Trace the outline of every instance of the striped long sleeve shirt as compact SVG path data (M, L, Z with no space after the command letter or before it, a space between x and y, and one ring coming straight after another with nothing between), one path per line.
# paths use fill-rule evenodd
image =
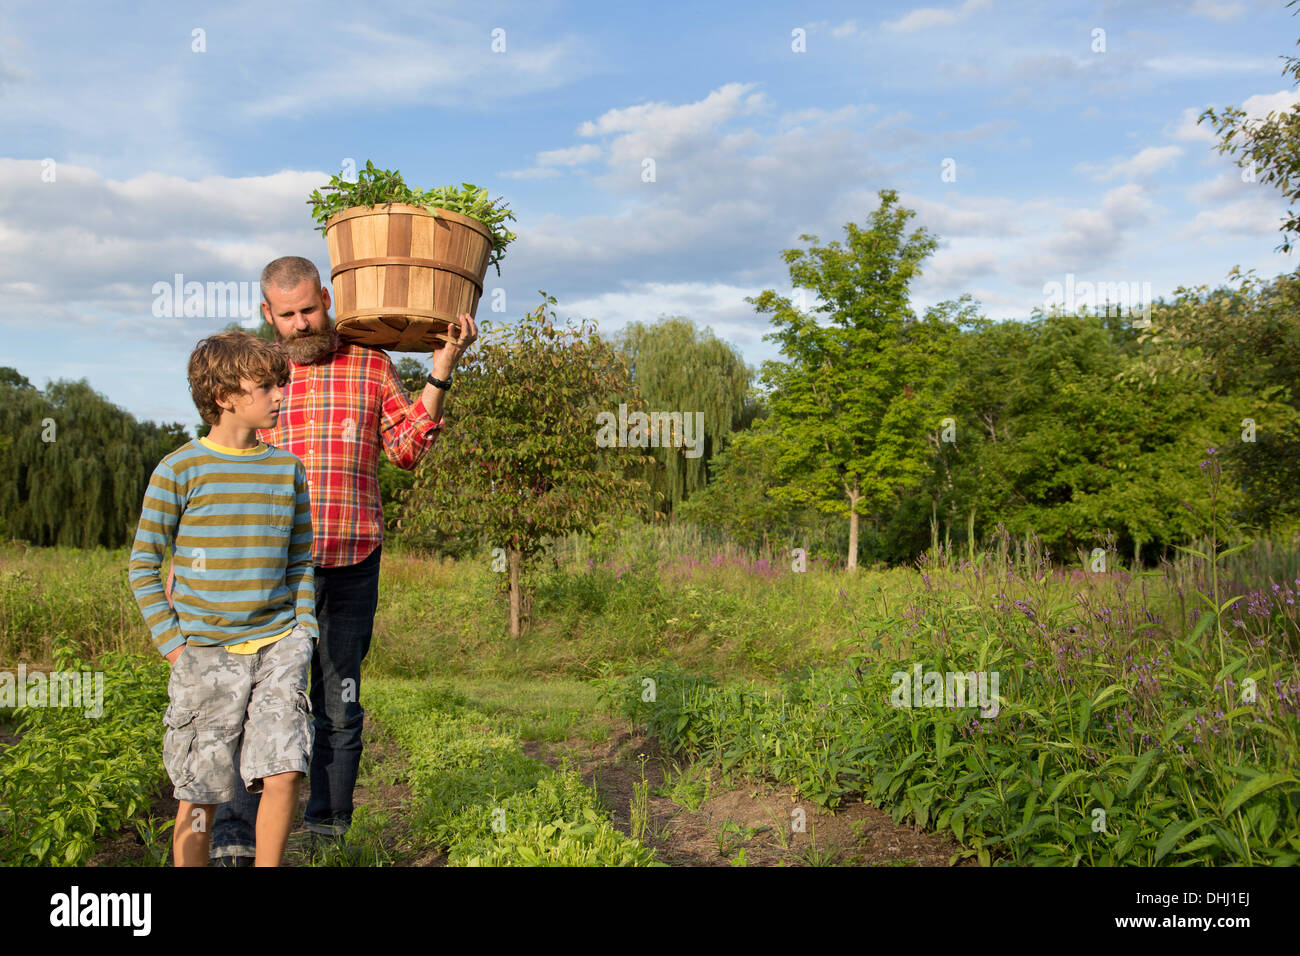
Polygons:
M250 454L229 454L193 439L163 458L150 478L130 559L129 581L158 651L164 656L187 641L198 644L228 646L283 634L297 622L317 640L311 516L305 467L294 454L266 445ZM160 572L167 546L171 545L174 556L173 606L168 604Z

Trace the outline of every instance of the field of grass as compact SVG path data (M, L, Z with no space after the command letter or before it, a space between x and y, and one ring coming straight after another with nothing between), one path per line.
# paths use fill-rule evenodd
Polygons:
M632 816L619 827L577 772L525 755L522 742L562 742L593 750L610 732L598 715L641 727L682 763L676 783L712 772L782 786L830 812L861 799L954 841L954 860L1049 864L1290 864L1300 860L1300 627L1294 601L1300 589L1300 542L1261 542L1212 559L1211 549L1147 571L1054 568L1028 544L1016 561L996 547L968 562L937 553L923 566L849 575L812 563L800 574L788 558L710 546L690 531L623 525L589 540L563 542L531 572L530 627L517 642L507 636L503 575L491 571L491 557L442 563L389 546L382 566L380 606L362 693L369 715L401 747L402 766L384 771L410 788L403 838L436 849L451 864L653 864L644 831L646 791L632 793ZM83 863L109 834L134 827L154 863L166 862L170 833L145 810L165 783L160 757L167 668L153 650L126 581L126 552L0 547L0 668L99 669L106 675L103 718L48 706L0 714L0 862L54 864ZM895 707L896 675L919 672L998 674L996 717L969 705ZM360 812L354 834L382 864L387 820Z

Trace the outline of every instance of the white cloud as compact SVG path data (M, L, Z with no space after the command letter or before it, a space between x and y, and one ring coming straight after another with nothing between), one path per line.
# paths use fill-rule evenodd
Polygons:
M555 167L563 166L572 167L582 165L598 159L602 156L602 149L594 144L585 144L572 147L539 152L536 158L536 166L521 170L502 173L505 178L520 180L556 178L563 174Z
M151 318L152 283L171 280L178 271L193 281L256 281L264 264L279 255L296 253L319 257L318 266L328 268L323 239L313 229L302 198L329 177L322 173L288 171L263 177L205 177L194 182L152 172L119 182L85 168L60 163L54 183L41 183L38 161L0 159L0 323L29 326L54 314L67 321L94 323L106 317ZM175 321L166 319L159 327L180 331Z
M315 35L311 57L296 63L293 70L276 74L264 93L239 104L248 117L310 115L343 107L372 107L375 103L456 106L478 105L524 92L531 94L563 87L594 66L591 47L574 37L510 44L507 30L507 53L492 53L489 35L479 23L434 13L417 14L409 7L393 11L395 18L425 20L424 29L385 31L365 21L341 19ZM382 63L382 69L367 69L361 82L356 71L343 64ZM385 22L378 16L366 20Z
M503 178L519 180L548 179L562 177L560 170L554 168L540 167L533 167L521 170L500 172Z
M600 158L602 154L601 148L594 144L585 144L563 149L544 151L537 154L537 162L539 166L571 166L586 163Z
M50 145L40 152L122 176L146 168L190 176L228 171L229 150L249 147L241 141L248 137L279 156L302 155L284 141L285 122L315 119L314 127L348 131L365 125L355 114L405 116L410 124L444 127L455 137L458 115L487 113L503 101L544 94L606 68L604 48L556 24L539 31L531 21L542 13L517 11L508 18L507 52L493 52L491 28L478 17L381 0L368 0L362 19L350 5L318 4L307 18L297 6L235 0L206 10L194 22L206 31L206 52L191 52L189 20L181 28L168 17L87 7L62 31L49 31L48 16L38 11L0 15L0 41L15 34L30 38L0 50L0 143L23 142L25 136ZM307 156L329 147L315 141L320 132L297 131L292 136ZM286 54L285 38L311 32L305 53ZM352 133L342 131L339 149Z
M1098 164L1088 163L1078 163L1075 168L1096 181L1107 181L1115 178L1134 179L1147 179L1160 170L1174 166L1184 150L1178 146L1147 147L1131 158Z
M1243 13L1245 8L1243 4L1234 0L1195 0L1190 12L1194 15L1221 22L1226 22L1236 19Z
M1221 202L1227 199L1238 198L1248 195L1250 190L1258 189L1258 184L1247 184L1241 180L1240 172L1221 174L1212 179L1193 184L1184 190L1184 196L1191 202L1201 205Z
M1256 94L1249 97L1241 104L1240 108L1245 111L1249 120L1264 120L1270 112L1285 113L1290 112L1300 100L1300 90L1283 90L1270 94Z
M1284 217L1275 194L1266 196L1257 194L1236 200L1215 208L1199 212L1188 226L1187 231L1190 236L1210 241L1217 241L1227 236L1280 241L1281 235L1280 230Z
M835 109L824 109L816 106L782 113L778 120L781 126L792 126L806 123L829 124L839 124L850 123L863 119L869 114L877 112L880 108L872 104L851 104Z
M999 132L1008 131L1017 127L1019 123L1014 120L1005 119L1001 120L991 120L963 130L947 131L937 134L936 137L945 143L969 143L992 138Z
M632 322L653 323L666 316L684 316L701 328L708 326L717 336L749 351L753 347L761 344L761 336L770 331L770 317L759 314L743 299L759 295L764 287L748 287L716 282L642 282L630 284L622 290L610 291L559 303L556 313L563 319L570 317L576 319L598 317L600 332L607 334L621 329ZM791 295L791 290L781 293Z
M999 274L998 253L985 242L978 241L954 243L949 248L937 250L933 258L922 266L927 285L945 288L968 287L972 281L988 279Z
M1212 143L1216 142L1217 138L1209 121L1198 123L1197 121L1204 109L1189 106L1183 110L1180 120L1171 128L1167 125L1164 132L1167 137L1181 141L1192 141Z
M1092 71L1098 70L1104 61L1102 57L1092 54L1085 56L1059 52L1041 52L1020 57L1015 62L1009 75L1021 80L1039 84L1048 79L1073 80L1085 77Z
M1023 276L1030 285L1069 272L1080 274L1090 268L1112 261L1124 251L1129 234L1148 224L1157 207L1145 194L1142 185L1129 184L1106 191L1099 209L1083 208L1066 209L1039 220L1049 223L1061 223L1052 232L1034 236L1022 246L1023 253L1009 263L1006 274Z
M680 160L712 148L715 128L732 119L762 111L767 105L762 93L749 93L755 83L730 83L710 93L704 100L679 106L662 103L649 103L626 108L608 110L595 121L584 122L578 128L578 135L585 137L614 136L608 151L609 166L615 169L640 169L644 158L655 158L657 163L669 159Z
M963 21L973 14L988 9L992 6L991 0L966 0L956 8L943 8L933 7L916 9L896 20L884 22L885 29L895 32L907 32L951 26Z
M1228 72L1263 72L1276 73L1278 66L1277 58L1266 57L1235 57L1183 55L1179 56L1157 57L1145 60L1142 65L1146 68L1159 73L1194 76L1215 75Z
M915 223L946 239L961 237L980 237L990 240L1001 238L1027 235L1023 223L1048 213L1044 203L1000 197L963 196L944 202L934 202L916 195L905 195L900 198L903 204L917 212Z

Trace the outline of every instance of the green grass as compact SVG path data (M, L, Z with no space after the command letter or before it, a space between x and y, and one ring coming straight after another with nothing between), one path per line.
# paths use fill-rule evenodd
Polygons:
M44 665L52 661L55 647L60 641L73 648L80 657L93 661L108 651L131 653L152 651L149 635L127 581L129 550L123 549L27 548L0 543L0 666L26 661Z
M479 709L509 721L512 732L522 740L554 742L575 738L591 743L603 742L608 736L608 728L604 724L586 720L586 716L598 710L598 692L591 683L562 679L548 680L456 677L446 681L458 694L473 700Z

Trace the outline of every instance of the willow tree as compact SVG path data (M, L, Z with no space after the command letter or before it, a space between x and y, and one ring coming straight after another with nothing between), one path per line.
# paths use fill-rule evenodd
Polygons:
M682 435L679 444L646 448L643 453L654 457L659 466L647 471L653 489L660 494L661 510L670 514L687 496L705 485L709 464L726 444L733 429L744 427L746 417L752 417L751 373L737 349L714 336L709 328L700 333L689 319L672 316L650 326L635 322L624 328L616 341L625 357L638 394L651 412L680 413L684 429L702 420L702 432ZM685 447L688 437L695 448Z
M10 384L0 384L0 434L8 439L9 450L0 461L0 507L5 513L8 533L36 544L82 547L119 547L131 541L148 478L160 456L187 440L180 425L143 424L96 392L85 382L58 381L41 390L6 379Z
M471 536L504 553L510 600L510 635L519 637L523 570L530 559L544 550L547 539L593 530L605 516L622 510L649 511L648 488L643 480L624 476L627 448L602 448L597 441L597 416L630 387L627 367L611 344L597 334L595 324L557 329L545 306L557 300L546 295L544 303L518 323L501 327L482 322L482 342L462 359L446 407L446 430L418 467L413 487L406 493L401 527L419 533L431 528L445 535Z

